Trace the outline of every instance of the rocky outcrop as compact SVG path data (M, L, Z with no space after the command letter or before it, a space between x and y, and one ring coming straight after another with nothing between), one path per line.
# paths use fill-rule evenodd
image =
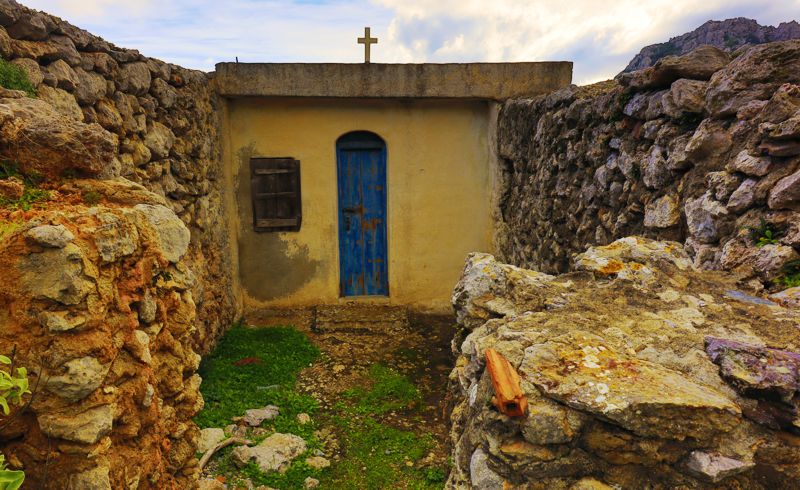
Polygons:
M0 289L0 352L15 353L15 363L30 369L31 406L15 410L0 429L4 455L11 466L26 470L28 485L38 488L190 488L198 472L195 448L199 431L190 419L203 407L196 370L200 359L193 346L198 327L195 298L199 288L189 260L189 230L168 205L167 201L138 185L120 179L101 181L71 181L52 190L47 206L24 211L0 210L0 222L19 224L0 238L0 267L5 273ZM96 193L97 205L86 205L80 197L89 190Z
M216 112L217 101L208 75L143 56L138 51L119 48L54 16L28 9L11 0L0 0L0 56L23 69L36 88L38 100L22 98L0 100L0 158L18 163L21 168L54 180L66 176L113 178L121 176L164 198L166 207L176 214L191 233L188 259L197 274L198 294L195 298L203 327L197 330L195 340L203 351L208 349L234 315L227 237L224 229L220 150ZM75 148L76 140L87 144L87 148Z
M782 289L788 266L800 253L798 199L800 193L800 134L795 120L800 116L800 39L754 46L734 57L712 46L702 46L685 56L664 58L650 68L621 76L617 82L594 87L575 87L534 99L512 100L503 105L499 119L499 153L505 164L505 189L500 201L501 222L497 236L500 255L509 263L550 273L567 271L571 256L582 251L587 244L604 244L631 234L683 242L695 266L741 272L775 290ZM773 238L759 243L768 229Z
M777 26L760 26L756 20L744 18L734 18L721 21L708 21L694 31L672 38L667 42L646 46L633 58L624 71L629 72L643 69L652 66L665 56L685 54L702 45L711 45L723 50L732 52L745 46L754 45L800 38L800 25L795 21L781 23Z
M591 488L737 488L760 489L793 487L800 475L800 397L797 384L800 312L737 289L736 280L728 274L698 271L680 244L628 237L577 255L570 273L554 276L499 263L489 254L471 254L452 298L464 336L452 344L458 359L451 377L451 392L457 402L452 415L453 470L447 488L501 489L506 488L576 489ZM501 414L491 403L493 388L483 357L487 348L494 348L518 370L529 407L525 416L511 418Z

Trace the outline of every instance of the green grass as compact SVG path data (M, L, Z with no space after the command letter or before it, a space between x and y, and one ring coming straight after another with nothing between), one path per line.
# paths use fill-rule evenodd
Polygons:
M281 489L302 489L305 478L309 476L317 477L321 473L307 465L304 459L320 446L314 434L315 423L300 425L295 417L300 413L314 414L319 406L315 399L294 391L297 373L318 358L319 351L304 334L292 328L281 327L269 328L252 328L236 325L223 336L214 352L202 361L199 372L202 378L201 391L205 400L205 408L194 419L200 427L224 427L232 423L231 418L244 415L245 410L272 404L280 407L280 416L261 425L276 432L297 434L308 442L308 452L295 460L286 473L265 473L252 463L244 468L238 469L231 460L232 446L215 455L216 472L226 477L230 483L246 478L259 485L266 485ZM270 434L250 438L258 443Z
M27 74L22 69L17 66L12 64L1 58L0 59L0 86L7 89L24 91L29 97L34 97L36 93L35 88L28 78Z
M420 393L410 380L392 369L381 364L375 364L369 369L370 384L369 389L359 387L343 393L345 401L337 405L338 414L332 419L343 437L344 458L332 467L331 471L321 478L322 488L339 488L373 490L389 488L396 489L430 490L443 488L446 472L443 468L421 468L418 463L431 449L433 443L431 434L419 434L395 428L376 420L376 416L392 411L414 412L419 406L421 399Z
M316 359L319 355L318 349L299 331L287 327L264 328L248 328L238 325L231 328L220 341L214 352L203 360L198 372L203 379L201 390L205 400L205 409L195 417L195 421L201 428L212 427L223 427L231 423L231 418L243 415L245 410L272 404L282 409L275 426L279 430L287 430L300 428L294 417L301 412L310 413L316 410L316 402L310 397L298 394L293 391L297 373Z
M372 384L369 390L359 387L344 392L344 397L356 402L352 409L355 413L367 414L381 414L391 411L417 407L422 398L416 387L404 376L392 369L381 364L376 364L370 367L369 374Z

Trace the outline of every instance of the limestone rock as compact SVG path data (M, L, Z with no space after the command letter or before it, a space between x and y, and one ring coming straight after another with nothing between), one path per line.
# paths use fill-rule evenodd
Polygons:
M112 488L109 476L109 467L105 464L82 472L70 475L69 480L69 488L76 490L111 490Z
M56 112L73 120L80 122L84 122L84 115L75 98L70 94L62 89L54 88L44 85L40 85L37 91L40 98L48 103L54 108Z
M198 443L197 452L204 453L226 438L224 430L219 428L207 428L200 431L200 438Z
M306 459L306 463L312 468L317 470L321 470L330 467L331 463L328 459L321 456L313 456Z
M91 174L98 174L107 163L113 160L117 150L116 142L110 133L95 125L88 125L68 119L58 114L46 103L37 99L0 99L0 151L4 152L5 157L17 162L24 172L37 172L46 176L58 177L65 169L72 169Z
M147 93L151 84L151 75L146 63L140 62L122 64L120 68L120 90L136 96L141 96Z
M151 226L156 235L158 242L158 248L165 259L171 262L178 262L187 251L190 239L190 233L183 222L169 209L161 205L139 204L134 207L134 211L140 214Z
M225 484L218 480L214 478L201 478L198 483L199 485L198 490L226 490L227 488Z
M140 322L147 324L152 323L156 320L157 310L157 303L148 290L142 297L140 302L138 314Z
M696 270L681 244L629 237L575 256L573 272L530 283L524 273L507 274L508 269L485 255L466 267L457 289L471 294L453 296L460 324L470 326L465 340L453 342L459 357L449 379L455 403L451 429L454 469L447 485L476 487L484 480L488 488L503 488L505 476L513 475L515 486L544 485L548 488L570 488L585 475L592 474L591 489L612 485L622 488L718 488L713 478L723 478L728 464L718 454L738 461L734 479L743 488L757 488L766 473L778 487L793 485L794 472L784 470L800 463L800 454L775 431L798 428L797 328L800 312L737 290L737 276ZM519 372L530 409L525 419L506 418L493 407L483 354L489 346L502 353ZM514 313L487 315L485 291L490 291L491 301ZM688 457L694 450L710 455L704 463L696 453L696 471L687 469ZM765 458L760 448L779 447L780 458ZM717 340L713 349L707 338ZM693 247L712 247L694 242ZM743 349L730 342L749 345Z
M49 248L63 248L74 239L74 235L62 225L42 225L30 229L26 233L26 237L39 245Z
M669 87L671 83L679 79L704 80L709 80L713 74L726 66L730 60L729 54L713 46L703 45L682 56L668 56L661 59L652 67L620 77L620 81L635 90L640 90L654 88Z
M793 174L782 179L773 187L769 194L768 204L771 209L789 209L800 210L800 170Z
M74 91L79 82L77 75L73 69L67 63L60 59L47 66L47 72L51 75L55 77L57 83L57 87L69 91Z
M730 161L726 167L728 171L740 172L751 176L762 177L768 174L772 168L772 160L768 158L751 156L747 151L741 151L734 159Z
M31 254L19 262L18 266L21 273L21 281L20 286L32 297L37 298L50 299L66 305L74 305L80 303L93 288L93 283L83 275L83 254L78 247L71 243L62 248L52 249L45 249L40 253Z
M752 206L755 202L756 196L755 197L756 186L758 181L754 179L745 179L742 183L731 195L726 206L728 210L738 213L744 211Z
M148 132L145 137L144 143L156 159L162 159L168 157L171 149L175 142L175 137L171 130L162 124L155 121L149 128Z
M506 487L504 479L491 470L488 465L488 456L482 449L477 448L470 458L469 471L472 488L479 490L502 490Z
M301 437L291 434L276 433L263 440L258 446L249 447L245 446L237 447L231 454L234 461L240 467L251 461L255 462L261 470L267 472L272 471L285 472L292 461L305 452L307 448L305 441Z
M122 217L110 212L99 212L97 216L100 226L93 230L93 234L95 245L102 260L108 263L113 262L123 257L133 254L137 249L139 238L139 234L137 229L134 224Z
M303 485L305 489L313 489L319 487L320 483L320 481L319 480L312 477L307 477L304 481Z
M38 416L38 422L42 431L49 436L86 444L94 444L111 431L113 422L113 407L109 405L102 405L79 413L47 414Z
M45 311L38 314L38 319L41 325L46 328L52 333L59 333L75 329L81 327L86 323L86 318L81 315L73 315L68 311Z
M581 331L553 338L546 343L534 345L527 349L519 370L545 394L579 410L595 414L639 435L683 439L687 437L707 439L720 432L728 432L735 426L740 414L739 408L720 393L690 382L681 375L656 365L620 354L604 344L601 338Z
M78 82L74 94L78 102L83 105L90 105L94 104L105 96L107 92L107 84L105 79L100 75L93 72L89 72L79 69L76 72Z
M681 117L686 114L698 114L704 112L705 102L705 94L708 83L703 81L684 79L679 79L672 83L670 90L666 93L663 99L664 110L667 115L676 119Z
M716 483L728 477L748 470L754 467L754 463L748 463L735 459L726 457L716 453L708 453L700 451L693 451L687 460L686 466L689 471L703 479Z
M88 396L101 385L110 367L108 364L102 364L96 359L92 357L83 357L66 362L63 367L64 373L57 375L52 374L47 378L46 387L50 392L71 402L76 402Z
M644 226L650 228L668 228L679 223L680 215L679 203L672 195L665 195L647 204L645 208Z
M707 194L695 199L686 200L685 213L690 235L702 243L714 243L718 241L720 236L730 227L726 220L729 214L725 206L714 200Z
M726 68L715 73L711 79L706 96L706 107L715 117L723 117L733 115L746 104L754 100L767 100L780 85L787 82L794 83L800 82L800 40L792 40L783 42L766 44L753 47L732 61Z
M588 478L588 477L580 480L571 486L568 490L612 490L613 487L611 487L593 478Z
M792 287L769 296L769 299L780 305L790 308L800 308L800 287Z
M275 419L279 415L280 411L278 407L273 405L269 405L262 408L256 409L250 409L246 410L243 420L248 426L257 427L261 425L265 420L268 421Z
M153 82L150 91L158 101L160 106L168 109L174 106L177 100L178 96L175 90L165 81L159 78L153 80Z
M717 123L709 119L705 119L700 125L690 139L685 150L688 158L694 161L721 156L728 152L732 145L732 139L729 133Z

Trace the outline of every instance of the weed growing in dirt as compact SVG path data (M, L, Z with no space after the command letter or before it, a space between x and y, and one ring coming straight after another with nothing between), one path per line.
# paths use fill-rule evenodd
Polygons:
M783 272L783 276L778 279L780 283L788 288L795 287L800 287L800 260L793 260L784 265Z
M24 174L20 172L17 165L11 162L0 161L0 179L16 178L23 182L24 188L22 195L16 199L0 197L0 206L12 209L20 209L24 211L28 211L34 206L50 199L50 193L46 190L38 188L42 180L42 176L35 172Z
M421 400L419 391L409 379L383 364L374 364L369 371L370 383L369 388L357 388L346 391L343 395L346 401L336 405L337 414L332 420L342 434L344 458L333 466L331 472L322 478L324 488L373 489L395 488L400 489L443 489L446 471L439 467L420 467L420 460L424 458L433 445L432 435L401 430L379 421L377 417L391 411L412 411L418 408Z
M373 384L369 390L359 387L344 392L344 397L356 402L352 408L355 412L365 414L381 414L395 410L415 408L419 404L421 397L417 388L407 378L396 371L382 364L376 364L370 367L369 375Z

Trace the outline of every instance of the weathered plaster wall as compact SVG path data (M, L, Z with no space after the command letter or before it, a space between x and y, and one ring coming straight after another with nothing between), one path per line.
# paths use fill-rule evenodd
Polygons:
M237 235L240 278L248 307L276 307L339 303L339 281L337 193L335 142L339 136L354 130L370 130L380 135L387 142L388 236L390 303L447 312L451 286L457 279L464 255L473 250L490 250L492 227L490 203L493 183L488 142L491 105L487 102L438 100L434 101L299 99L233 99L229 101L226 135L229 139L231 166L238 169L236 196L238 201ZM249 181L249 158L253 156L291 156L301 161L303 223L300 232L280 233L254 233L252 227Z
M800 248L800 125L800 40L756 46L740 54L732 62L728 54L709 47L678 58L667 58L658 66L627 76L622 82L566 89L540 98L511 100L502 107L499 122L499 150L505 172L504 194L499 207L503 217L498 247L506 261L521 266L547 272L565 272L572 255L585 249L587 244L605 244L623 236L642 235L684 242L697 267L740 271L775 288L786 264L797 259ZM761 218L780 234L776 243L757 248L747 228L761 225Z

